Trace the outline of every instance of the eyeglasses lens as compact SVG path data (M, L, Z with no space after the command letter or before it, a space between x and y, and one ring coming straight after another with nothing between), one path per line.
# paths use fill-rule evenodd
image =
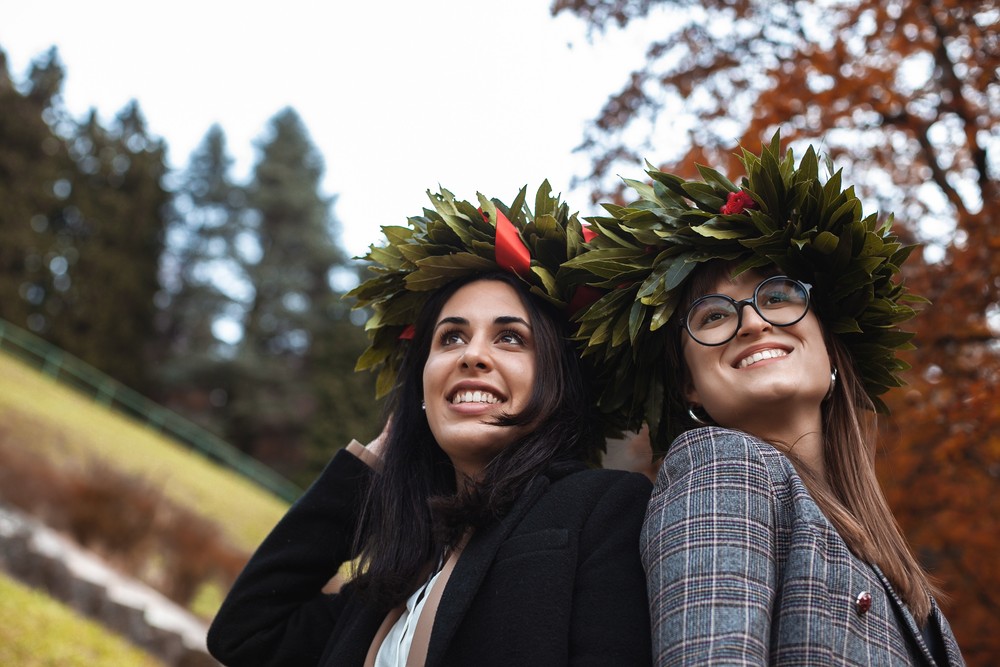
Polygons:
M723 295L709 295L698 300L693 304L686 318L686 325L689 332L696 341L708 345L722 344L734 337L741 322L739 311L743 306L752 304L757 313L765 320L774 326L788 326L800 320L808 309L808 299L806 289L802 284L789 278L779 276L767 279L758 285L753 298L737 302Z

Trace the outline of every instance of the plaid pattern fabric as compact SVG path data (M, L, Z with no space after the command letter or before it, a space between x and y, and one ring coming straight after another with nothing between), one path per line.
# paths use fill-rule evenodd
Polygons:
M711 427L686 432L674 442L662 465L645 520L641 550L648 583L656 665L935 665L912 617L878 569L856 558L810 496L788 459L768 444L741 432ZM934 603L951 666L964 664L950 627ZM864 591L871 595L871 607L859 614L857 598Z

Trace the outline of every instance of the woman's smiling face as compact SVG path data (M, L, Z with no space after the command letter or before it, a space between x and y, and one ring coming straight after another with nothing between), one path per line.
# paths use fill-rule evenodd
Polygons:
M821 404L830 387L831 367L821 325L811 307L800 321L787 327L773 326L748 305L743 307L741 327L729 342L716 346L704 346L683 332L681 346L689 377L684 396L690 404L702 407L716 424L758 435L769 432L776 422L800 422L818 430L821 424ZM711 293L724 294L738 301L753 296L755 288L766 275L748 270L733 280L726 275L716 281Z
M514 288L502 282L480 279L461 287L445 303L435 323L429 354L423 370L423 388L428 424L438 444L448 456L459 473L475 477L492 458L524 433L524 429L494 425L498 417L520 413L529 402L535 381L536 347L528 312Z

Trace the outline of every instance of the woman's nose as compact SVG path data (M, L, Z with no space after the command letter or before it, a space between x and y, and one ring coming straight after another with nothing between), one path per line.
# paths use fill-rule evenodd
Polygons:
M752 304L744 303L742 309L742 314L738 335L743 336L754 335L771 329L772 325L759 314Z
M466 347L459 360L464 368L475 368L479 370L488 370L491 366L491 360L487 349L485 349L485 344L477 341L473 339Z

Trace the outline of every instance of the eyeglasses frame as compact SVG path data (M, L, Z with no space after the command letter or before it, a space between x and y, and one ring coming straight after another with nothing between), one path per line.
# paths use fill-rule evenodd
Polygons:
M775 275L762 280L755 288L752 296L741 300L737 300L724 294L716 293L703 295L694 301L688 309L687 313L679 322L680 326L684 329L694 342L707 347L714 347L727 344L736 337L742 325L742 316L744 307L749 305L761 319L771 325L784 328L796 324L802 320L808 312L811 305L811 293L812 285L785 275ZM727 339L717 343L705 343L698 339L691 331L689 327L688 317L698 304L710 298L722 298L728 301L735 307L737 315L737 324L733 332ZM756 303L759 291L765 284L777 280L786 280L796 284L803 289L805 296L805 307L801 315L792 322L781 324L773 322L761 312Z

